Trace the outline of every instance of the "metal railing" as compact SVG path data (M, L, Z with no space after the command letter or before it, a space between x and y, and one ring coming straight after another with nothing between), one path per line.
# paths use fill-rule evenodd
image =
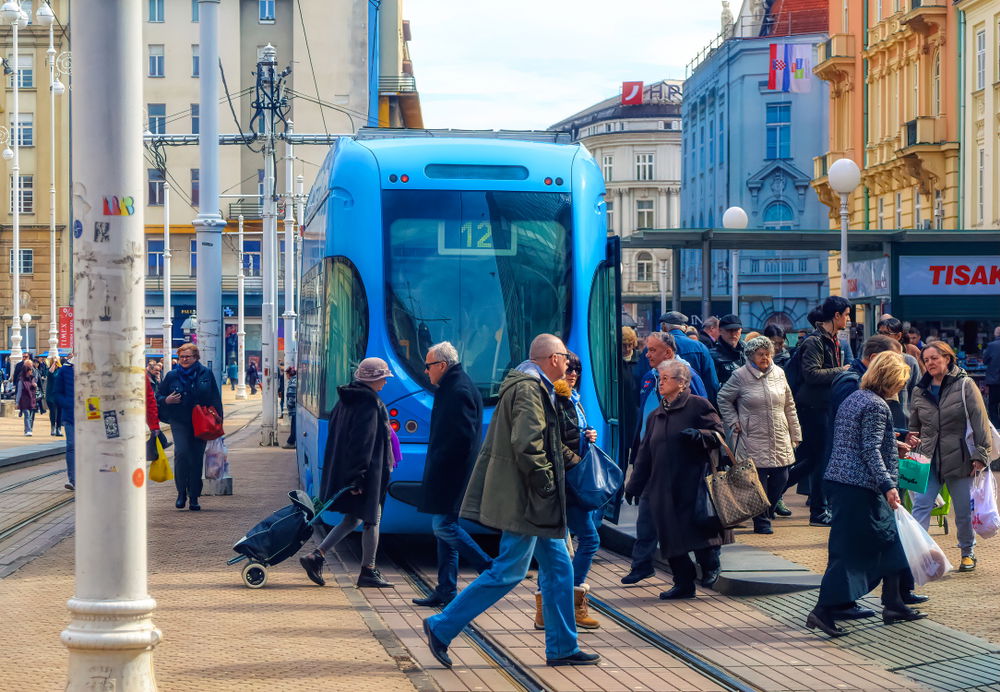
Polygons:
M252 202L241 201L229 203L228 218L235 219L242 215L245 220L258 220L262 218L263 206L260 202ZM277 212L279 217L284 215L284 202L280 200L277 204Z
M379 90L381 93L390 92L413 92L417 91L414 75L402 75L394 77L379 77Z

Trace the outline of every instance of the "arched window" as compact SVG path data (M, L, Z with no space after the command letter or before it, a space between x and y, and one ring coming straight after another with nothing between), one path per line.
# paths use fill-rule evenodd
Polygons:
M636 281L653 281L653 259L650 253L646 252L639 252L636 258Z
M770 204L765 210L763 219L765 228L779 230L787 230L792 228L795 220L793 211L787 203L781 201L777 201Z
M939 49L934 56L932 75L932 81L933 115L940 115L941 111L941 98L942 94L941 77L941 52Z

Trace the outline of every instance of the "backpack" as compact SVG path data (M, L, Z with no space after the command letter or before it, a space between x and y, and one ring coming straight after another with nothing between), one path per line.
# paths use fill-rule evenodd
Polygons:
M787 383L793 394L797 395L799 388L803 385L802 364L802 345L806 339L803 339L798 346L794 349L790 358L786 364L784 370ZM812 337L808 335L807 339Z

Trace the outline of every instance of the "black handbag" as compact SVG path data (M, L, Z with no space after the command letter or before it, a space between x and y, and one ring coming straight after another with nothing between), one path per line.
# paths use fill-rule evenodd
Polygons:
M624 480L624 474L615 461L595 444L590 444L580 461L566 472L566 483L567 491L576 505L585 510L591 511L603 507L618 493Z

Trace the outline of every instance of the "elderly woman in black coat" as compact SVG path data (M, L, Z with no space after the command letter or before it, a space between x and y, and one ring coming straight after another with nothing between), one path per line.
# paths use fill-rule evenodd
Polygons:
M695 598L695 565L688 554L693 552L702 572L702 585L708 587L717 580L720 570L720 546L733 541L731 530L706 527L697 518L696 503L710 469L710 453L721 444L718 435L723 429L721 420L710 402L689 392L691 372L687 363L674 359L658 365L661 406L650 414L646 424L646 431L638 449L634 470L626 485L625 495L631 497L648 496L655 522L661 553L667 560L673 573L674 587L659 596L665 600Z
M299 559L310 580L321 586L326 585L322 575L325 554L362 523L362 564L357 587L393 587L382 576L375 566L381 511L393 462L391 435L387 410L378 393L392 375L385 360L373 357L364 359L355 371L352 382L338 387L339 399L331 414L324 457L320 496L325 502L343 489L350 488L349 492L342 494L330 509L344 515L343 520L329 532L317 549Z

